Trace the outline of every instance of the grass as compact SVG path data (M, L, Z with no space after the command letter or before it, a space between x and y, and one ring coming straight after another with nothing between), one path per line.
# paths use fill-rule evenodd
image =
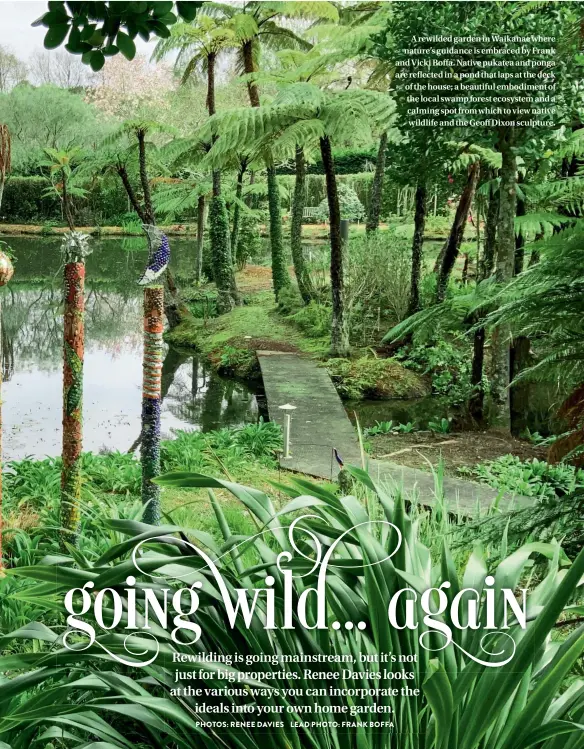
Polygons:
M312 338L303 335L297 326L283 318L279 313L271 291L260 291L250 296L245 304L235 309L228 314L213 318L203 319L191 317L187 319L167 335L168 342L176 346L193 348L205 354L210 355L237 341L238 348L250 348L257 341L263 342L256 348L269 349L268 343L274 343L277 350L278 345L286 345L289 350L296 350L316 356L325 356L329 346L329 337Z

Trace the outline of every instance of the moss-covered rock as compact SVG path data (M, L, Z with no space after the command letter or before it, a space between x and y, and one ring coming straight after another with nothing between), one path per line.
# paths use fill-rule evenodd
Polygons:
M364 398L381 399L399 398L404 399L422 397L430 394L430 386L425 378L406 368L393 358L384 359L369 357L363 357L355 360L343 358L330 359L325 365L341 397L348 399L360 399Z

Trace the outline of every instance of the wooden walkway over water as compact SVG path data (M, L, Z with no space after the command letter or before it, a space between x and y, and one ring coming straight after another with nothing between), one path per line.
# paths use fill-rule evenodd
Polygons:
M292 413L291 434L291 457L280 461L282 468L330 480L337 477L339 470L333 455L333 448L337 449L346 465L361 466L361 455L356 432L346 413L341 401L326 369L318 366L314 360L291 353L257 351L264 383L270 419L283 425L285 412L278 408L286 403L297 407ZM368 465L369 474L390 484L396 481L409 494L415 494L423 504L432 504L435 498L434 478L432 473L370 458ZM497 499L497 493L489 487L468 480L446 477L443 481L443 490L450 509L468 516L477 514L478 506L483 512ZM531 501L527 497L505 495L498 506L502 509L523 506Z

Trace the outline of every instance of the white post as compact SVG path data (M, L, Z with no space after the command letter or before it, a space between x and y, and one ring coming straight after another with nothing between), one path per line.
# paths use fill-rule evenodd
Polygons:
M296 409L296 407L290 404L285 404L279 407L279 409L285 411L284 428L284 450L283 459L291 459L290 448L291 415L292 411Z

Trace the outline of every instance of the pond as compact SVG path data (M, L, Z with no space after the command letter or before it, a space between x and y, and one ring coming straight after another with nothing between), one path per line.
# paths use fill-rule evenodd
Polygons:
M10 284L2 289L2 367L4 382L2 388L2 410L5 460L61 454L62 346L62 308L60 239L56 237L0 237L11 245L16 257L15 274ZM118 237L91 241L92 253L87 260L86 283L86 349L84 379L84 450L96 452L103 450L128 450L140 435L142 369L142 289L136 283L147 261L145 239ZM162 433L168 437L177 429L199 429L205 431L257 421L259 410L257 394L250 385L217 376L204 361L168 347L165 354L163 376ZM178 277L191 275L194 261L194 239L171 238L172 267Z

